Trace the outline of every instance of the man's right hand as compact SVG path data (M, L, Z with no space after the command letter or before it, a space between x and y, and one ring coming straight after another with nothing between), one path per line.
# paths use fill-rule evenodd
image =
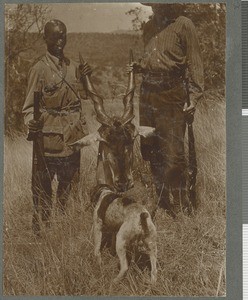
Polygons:
M40 118L40 120L30 120L27 125L28 127L29 134L33 135L34 134L35 134L40 131L41 131L41 130L43 126L43 122Z
M138 73L142 73L143 71L143 69L139 63L135 62L132 63L127 65L126 67L126 71L129 75L130 72L133 72L137 74Z

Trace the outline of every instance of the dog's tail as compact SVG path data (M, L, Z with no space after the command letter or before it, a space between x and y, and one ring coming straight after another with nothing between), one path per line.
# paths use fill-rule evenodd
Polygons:
M140 215L141 225L145 235L149 235L149 230L148 226L147 219L149 216L148 212L142 212Z

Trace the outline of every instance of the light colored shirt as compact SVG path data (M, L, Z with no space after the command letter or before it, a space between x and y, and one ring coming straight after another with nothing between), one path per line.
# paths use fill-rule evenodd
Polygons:
M42 129L44 144L45 156L65 157L71 155L74 151L67 145L85 136L88 132L85 120L85 116L82 107L82 99L85 95L78 71L78 64L66 58L61 61L47 52L30 70L28 77L28 83L26 99L23 107L24 119L26 125L33 118L34 92L38 90L42 90L42 98L40 104L40 111L44 125Z

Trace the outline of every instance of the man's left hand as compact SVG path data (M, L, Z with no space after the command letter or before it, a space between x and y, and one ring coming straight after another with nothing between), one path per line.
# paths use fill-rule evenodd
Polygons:
M139 63L137 62L133 62L130 64L126 65L126 71L129 75L129 73L134 72L136 74L143 73L144 70L143 69Z
M81 77L83 77L87 75L90 76L92 73L92 69L88 64L86 61L84 64L81 64L79 65L79 69Z

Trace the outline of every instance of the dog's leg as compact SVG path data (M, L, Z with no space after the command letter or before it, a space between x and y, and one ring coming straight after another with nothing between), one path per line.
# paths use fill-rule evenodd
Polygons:
M93 231L94 229L94 254L96 258L99 265L101 265L101 251L100 253L102 238L102 220L95 215L94 222Z
M156 230L154 225L150 223L150 233L148 237L146 237L144 241L146 245L150 259L151 265L151 283L153 284L156 282L157 278L157 249L156 234Z
M116 236L116 250L118 257L120 261L120 270L118 276L114 279L114 283L116 283L123 278L123 277L128 269L128 264L126 254L127 241L126 240L124 237L124 233L127 234L126 229L124 224L123 224L120 229Z
M150 252L149 256L150 254L151 270L151 283L154 284L156 282L157 278L157 268L156 264L157 260L157 249L156 242L154 245L152 242L152 246L150 248Z
M116 232L113 232L111 242L111 250L110 251L111 255L115 256L116 254Z

